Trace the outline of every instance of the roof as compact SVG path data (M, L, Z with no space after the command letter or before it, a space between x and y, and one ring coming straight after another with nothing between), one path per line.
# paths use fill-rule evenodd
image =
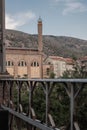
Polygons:
M38 51L38 49L36 48L27 48L23 47L25 48L15 47L6 47L6 50L25 50L34 51Z
M82 57L78 60L83 61L87 61L87 56L83 56L85 57Z
M65 58L66 63L69 64L74 64L74 60L71 58Z
M49 58L51 58L53 60L65 61L65 58L57 56L49 56Z

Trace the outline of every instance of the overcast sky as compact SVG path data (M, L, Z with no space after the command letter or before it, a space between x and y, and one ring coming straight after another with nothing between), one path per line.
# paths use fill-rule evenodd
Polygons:
M5 0L5 2L6 10L5 8L6 14L6 28L11 29L19 30L30 34L36 34L37 32L37 21L40 15L43 21L43 34L46 35L65 36L69 36L87 40L87 0Z

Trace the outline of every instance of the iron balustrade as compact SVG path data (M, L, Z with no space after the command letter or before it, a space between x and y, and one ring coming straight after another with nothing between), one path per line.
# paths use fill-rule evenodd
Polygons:
M55 123L50 113L49 112L49 104L50 94L53 92L54 88L55 85L62 84L69 98L70 102L70 126L69 130L80 130L78 123L74 121L75 102L76 99L80 93L83 89L85 87L87 87L86 85L87 83L87 79L12 79L8 78L10 79L0 79L0 91L2 92L0 96L1 106L4 110L8 110L10 114L9 125L9 130L12 130L12 123L15 116L18 123L17 122L17 126L18 130L21 130L22 128L21 120L27 123L27 128L28 130L32 130L38 128L44 130L57 130ZM41 87L43 90L45 97L46 100L45 101L46 106L45 113L45 121L43 122L37 119L33 106L32 107L33 93L34 91L37 86ZM24 86L29 93L29 99L28 112L27 114L23 112L22 102L21 95L21 90ZM13 99L13 90L15 86L17 90L17 108L15 108L15 105ZM50 124L49 126L49 122L50 120ZM25 90L26 89L22 90L25 91ZM63 129L65 130L67 128Z

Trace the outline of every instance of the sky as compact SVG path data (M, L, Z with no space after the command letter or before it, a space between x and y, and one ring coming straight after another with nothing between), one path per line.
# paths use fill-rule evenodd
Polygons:
M43 35L47 35L62 36L67 36L74 37L82 39L87 40L87 0L5 0L5 9L6 15L5 13L6 21L6 27L7 29L18 30L26 33L33 34L37 34L37 22L39 17L41 17L43 24Z

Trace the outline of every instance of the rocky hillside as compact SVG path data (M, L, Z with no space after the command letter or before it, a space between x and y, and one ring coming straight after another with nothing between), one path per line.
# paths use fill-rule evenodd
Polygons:
M44 36L43 37L43 43L44 53L48 55L56 55L66 57L78 57L82 56L87 55L87 40L83 40L75 38L62 36L56 36L46 35ZM17 47L24 48L22 47L33 48L37 48L37 43L38 45L37 39L37 35L33 35L25 33L18 31L10 30L6 30L6 46L9 47Z

